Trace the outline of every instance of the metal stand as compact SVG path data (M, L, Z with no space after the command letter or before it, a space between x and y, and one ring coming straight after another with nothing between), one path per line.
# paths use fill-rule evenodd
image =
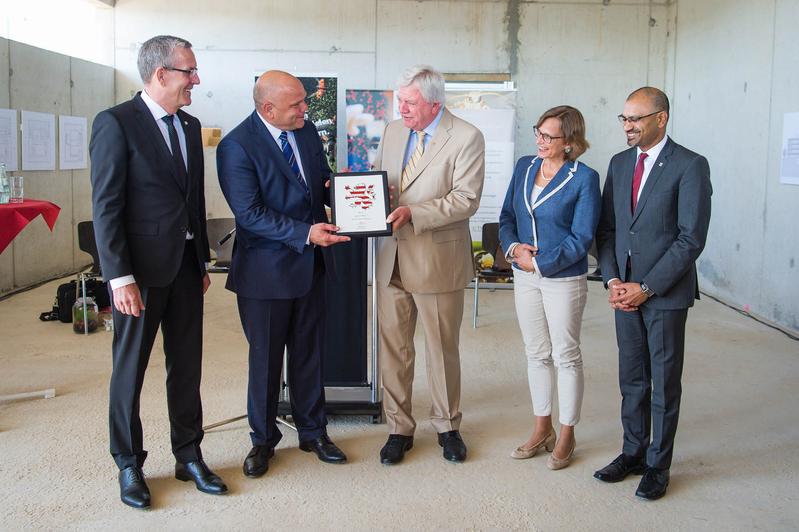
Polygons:
M383 423L383 414L380 391L379 354L379 332L377 306L376 259L377 240L373 237L369 246L371 268L372 286L371 369L370 382L363 386L325 386L325 410L328 415L357 415L370 416L373 423ZM284 357L282 382L281 401L278 406L278 415L286 417L291 415L289 392L287 381L287 363Z
M46 399L55 397L56 393L54 388L37 391L18 393L16 394L0 395L0 403L17 401L22 400L40 398Z
M360 415L371 416L372 423L381 423L383 419L381 397L379 382L379 344L378 337L379 333L377 307L376 258L377 239L372 239L369 251L371 260L372 292L372 323L371 382L366 386L325 386L325 393L326 400L325 407L326 413L330 415ZM285 419L291 415L290 396L287 381L287 354L284 350L283 370L281 380L281 391L277 421L296 431L296 427ZM246 414L207 425L203 429L208 430L246 418Z

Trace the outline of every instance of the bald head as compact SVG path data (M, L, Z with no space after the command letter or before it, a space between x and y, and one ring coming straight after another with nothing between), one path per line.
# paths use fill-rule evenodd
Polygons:
M657 88L646 86L633 91L627 98L628 101L635 98L644 100L651 105L654 110L663 111L668 115L670 114L670 107L668 98L664 92Z
M253 96L256 109L263 118L272 125L280 129L287 131L301 128L304 124L304 119L307 106L305 102L306 92L301 82L294 76L286 72L275 70L270 70L261 75L256 82L253 92Z
M661 90L651 87L642 87L632 92L628 97L624 105L624 111L620 116L628 145L637 147L645 152L660 142L666 136L666 128L669 116L669 105L668 98Z

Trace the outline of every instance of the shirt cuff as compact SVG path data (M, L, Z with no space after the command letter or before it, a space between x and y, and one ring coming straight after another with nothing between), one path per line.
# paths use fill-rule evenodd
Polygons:
M609 289L611 285L611 284L613 281L617 281L621 282L622 281L618 278L614 277L615 278L610 279L606 284Z
M305 244L306 246L311 245L310 239L310 235L312 230L312 226L309 230L308 235L307 235Z
M518 242L513 242L508 248L508 249L505 254L505 258L507 262L512 262L514 258L513 256L513 252L518 245L521 243Z
M116 278L115 278L108 281L111 288L113 290L117 289L130 284L134 284L136 282L133 275L128 275Z

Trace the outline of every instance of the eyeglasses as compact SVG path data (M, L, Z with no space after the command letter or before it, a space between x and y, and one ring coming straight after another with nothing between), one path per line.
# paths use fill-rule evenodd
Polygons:
M538 127L534 126L533 130L536 137L542 139L545 144L551 144L553 139L562 139L566 137L562 136L552 136L546 133L542 133Z
M175 71L184 73L190 76L193 76L198 74L198 68L194 67L195 68L183 69L177 68L164 65L163 68L170 71Z
M645 118L652 116L664 111L660 110L641 116L626 116L622 114L616 116L621 124L630 123L636 123Z

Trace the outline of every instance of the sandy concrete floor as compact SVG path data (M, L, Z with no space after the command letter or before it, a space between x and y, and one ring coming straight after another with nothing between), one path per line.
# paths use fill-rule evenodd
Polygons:
M619 452L621 435L613 325L602 287L593 282L583 328L586 389L582 420L576 431L578 444L573 465L557 473L547 470L545 454L523 462L510 459L509 452L529 436L532 416L524 360L510 291L481 292L481 321L478 330L471 329L470 290L462 334L464 437L470 451L467 463L455 465L444 461L428 421L429 395L422 363L418 364L414 406L419 424L414 448L401 466L383 467L376 456L386 437L386 428L356 417L332 418L328 432L350 457L347 465L326 465L297 449L296 435L287 430L267 475L254 481L243 476L240 465L250 446L246 420L206 433L203 448L206 460L227 482L232 492L223 498L201 494L191 484L174 481L164 394L163 356L157 346L144 385L142 408L146 447L150 454L145 470L155 503L151 511L132 510L119 502L115 468L108 452L106 415L111 333L99 332L86 338L73 333L67 324L38 322L37 315L51 305L57 281L0 302L0 395L55 386L57 398L0 404L0 530L37 529L328 529L577 530L638 529L773 530L799 527L796 383L799 378L799 344L710 300L702 300L690 313L682 414L668 495L657 503L634 498L637 479L606 486L591 476ZM206 423L245 413L246 350L232 294L223 290L223 277L216 276L207 300L203 393Z

